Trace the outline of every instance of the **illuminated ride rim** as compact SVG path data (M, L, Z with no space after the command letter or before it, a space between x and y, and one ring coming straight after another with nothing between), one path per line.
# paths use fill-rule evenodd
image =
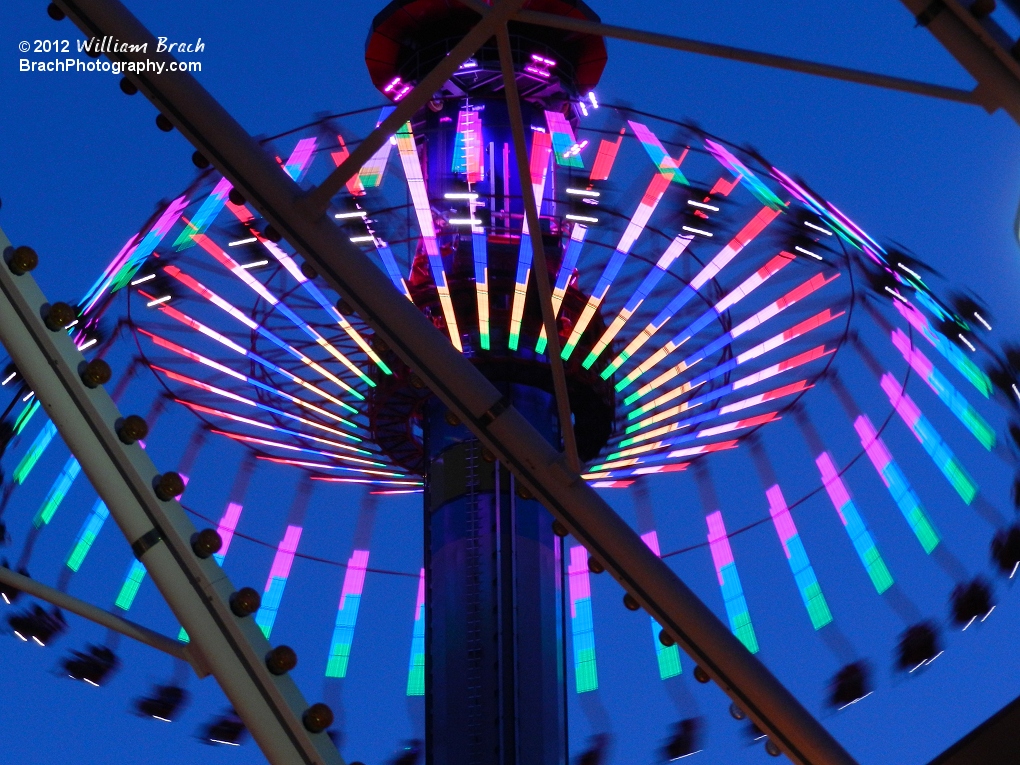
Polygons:
M944 567L946 545L936 517L961 503L992 519L1009 497L986 498L964 463L994 453L1015 467L1018 354L991 346L991 316L975 297L937 294L939 277L903 250L885 247L807 185L756 155L691 125L600 102L590 90L551 103L549 82L565 76L551 49L515 40L532 188L540 202L541 233L527 230L506 109L494 99L499 65L481 55L466 62L438 96L383 146L334 199L328 214L391 280L393 300L410 300L478 368L496 384L554 391L535 283L531 236L542 236L584 480L600 490L637 489L637 529L652 549L666 558L692 549L660 550L658 528L695 523L687 509L649 506L654 474L690 473L699 487L702 545L709 548L730 628L751 652L760 648L737 568L753 572L758 561L736 555L729 539L761 524L772 524L781 544L760 554L784 555L811 628L822 631L835 621L812 561L826 555L797 530L800 512L825 512L844 528L849 547L876 593L889 595L895 580L865 514L899 514L903 532ZM314 481L363 485L375 496L424 491L423 419L432 395L417 377L214 170L205 168L189 188L167 203L126 244L79 304L78 345L105 354L127 333L134 361L148 367L169 398L199 418L202 432L243 444L258 461L289 464ZM287 175L304 188L318 184L391 109L387 105L325 117L263 142ZM581 694L597 688L586 551L574 543L566 554L576 687ZM369 552L354 549L342 589L355 605L338 616L326 675L345 676ZM956 569L949 619L962 628L987 617L995 603L990 581ZM268 635L302 531L290 525L283 541L248 533L278 550L258 621ZM905 625L896 660L909 673L941 654L938 624L924 620ZM736 477L760 484L754 520L727 526L717 488ZM871 691L865 663L848 663L835 679L829 701L838 707ZM1001 522L992 547L994 566L1011 578L1020 559L1020 530ZM34 521L32 535L46 527L78 472L72 456ZM6 503L56 433L45 424L4 487ZM106 517L100 501L86 520L66 564L76 572ZM680 654L652 625L654 653L663 680L682 673ZM853 484L878 479L887 495L884 507L857 506ZM226 553L241 520L241 504L232 502L217 523ZM421 635L415 627L407 694L422 693ZM399 76L372 71L381 91L397 102L412 87ZM116 605L129 608L145 570L131 568ZM893 454L888 431L904 429L916 443L912 453ZM39 406L29 398L13 426L20 433Z

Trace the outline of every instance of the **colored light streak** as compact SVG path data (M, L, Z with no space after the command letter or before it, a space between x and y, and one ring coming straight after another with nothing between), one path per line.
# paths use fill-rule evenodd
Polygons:
M388 140L365 164L359 171L357 176L363 189L375 188L381 185L393 144ZM383 107L375 127L380 125L393 110L393 107ZM401 95L394 99L399 100ZM399 143L399 132L398 134L398 145ZM406 90L402 93L406 95Z
M472 228L472 245L475 276L477 312L478 316L480 345L483 350L491 350L490 328L489 295L488 264L487 239L485 231L480 225Z
M545 115L552 141L552 147L557 165L579 169L583 169L584 165L579 153L575 148L579 146L577 142L572 128L562 112L546 110Z
M185 227L174 242L172 246L174 250L179 252L194 245L194 234L204 234L226 203L228 195L232 188L231 182L225 178L221 178L214 188L205 199L199 209Z
M626 128L621 128L619 136L616 141L600 140L599 147L590 173L589 180L594 181L603 181L608 179L614 164L626 130Z
M806 380L801 380L782 387L740 400L701 414L683 419L640 435L622 440L617 446L621 448L665 435L669 433L739 411L802 392L812 387ZM676 408L679 413L696 407L723 394L713 391L704 396L691 400ZM668 442L659 442L660 446L668 445ZM619 456L619 452L609 457Z
M65 464L54 483L51 487L33 520L33 526L38 529L45 525L49 524L60 505L80 472L80 462L72 455Z
M776 210L784 209L786 205L750 170L736 157L723 146L716 142L706 138L704 142L707 149L720 163L741 180L748 188L758 201Z
M721 512L717 510L706 516L709 546L718 577L732 633L740 640L751 653L757 653L759 649L755 634L724 524Z
M353 175L346 183L347 191L353 196L362 196L366 193L361 181L360 172ZM336 167L339 167L350 155L342 136L337 135L340 150L331 152L331 157Z
M333 459L342 459L347 456L331 452L307 448L268 439L264 439L210 427L210 432L219 435L244 443L280 449L286 451L317 455Z
M79 532L74 545L66 561L67 567L74 572L78 571L102 527L109 515L109 510L103 501L98 499L82 526Z
M620 478L682 471L686 469L690 463L685 462L673 464L638 468L633 470L614 471L595 473L587 473L582 476L586 481L592 481L592 486L597 487L601 482L619 483L629 486L634 481L620 480Z
M329 658L325 675L329 677L344 678L346 674L353 640L369 557L369 550L354 550L346 569L335 627L331 643Z
M319 470L329 470L384 477L397 478L405 478L406 474L389 470L375 470L360 468L354 468L312 461L258 455L258 459L279 464L284 464L301 467L307 467ZM386 482L418 486L422 485L421 481L407 480L403 481L392 481Z
M606 464L592 466L592 472L582 475L587 480L620 479L630 477L682 471L689 466L689 462L684 462L661 465L643 465L633 467L640 462L636 460L628 460L616 465ZM739 444L738 440L732 440L686 448L672 453L678 458L685 457L736 448Z
M666 151L659 140L652 131L642 124L634 121L628 121L628 123L643 146L653 163L662 175L669 180L675 181L684 185L690 185L680 170L679 166L687 152L686 148L679 161L673 160Z
M927 318L910 303L897 300L892 303L896 309L915 329L919 331L940 354L983 395L988 398L992 392L991 382L987 375L973 362L965 356L961 350L940 332L932 327Z
M520 330L533 260L533 249L528 219L526 214L523 220L519 249L517 270L511 309L511 319L509 329L508 347L512 350L518 349ZM544 132L533 131L529 165L529 171L536 207L536 214L540 215L552 147L550 135Z
M868 417L862 413L854 422L854 427L869 458L913 532L922 546L926 553L930 554L940 542L940 537L905 475L894 460Z
M887 373L882 376L880 384L894 408L939 469L968 506L972 502L978 491L976 484L942 438L916 405L905 392L899 382L892 374Z
M113 275L117 273L128 259L134 252L139 235L137 234L130 238L115 257L107 266L103 273L86 293L80 303L83 307L81 313L86 314L95 306L113 281Z
M984 419L969 403L966 399L918 349L913 347L908 337L900 329L895 329L891 335L893 344L901 353L911 366L959 420L989 452L994 448L996 440L995 432Z
M561 355L565 360L569 358L591 320L608 293L610 287L623 265L632 247L645 228L652 214L661 200L670 181L670 176L660 173L653 177L597 283L588 301L577 320Z
M845 486L828 452L823 452L814 460L820 472L825 489L845 528L858 555L878 593L883 593L894 583L891 575Z
M796 355L757 372L715 389L681 404L662 411L651 417L628 426L625 431L626 434L636 432L695 407L802 365L831 354L835 350L827 350L823 344L810 350ZM702 385L717 377L727 373L738 366L737 359L732 359L681 386L682 392L676 395L681 395ZM655 406L647 405L628 412L627 419L634 419L659 404L652 402Z
M230 368L193 351L141 328L136 330L151 339L153 343L191 360L202 364L238 380L248 382L254 386L280 396L298 405L353 428L358 428L357 424L313 404ZM354 409L313 385L289 372L267 362L251 352L245 353L254 361L279 374L291 381L333 403L350 410Z
M39 399L37 399L23 408L14 421L14 435L20 435L35 413L39 411Z
M611 461L659 450L700 438L705 438L742 429L758 426L778 419L776 411L765 414L699 430L695 432L613 452L607 455L606 459ZM728 414L724 407L688 419L680 423L675 423L660 429L658 435L665 434ZM763 403L764 399L758 396L729 406L742 408ZM619 446L653 438L658 434L649 433L639 438L625 439ZM781 388L777 395L788 395ZM799 388L791 392L798 392Z
M284 171L295 181L300 181L309 168L314 156L317 140L315 137L310 137L299 140L287 161L283 167Z
M678 646L674 645L666 647L659 639L661 627L652 616L651 624L653 643L655 649L660 677L663 680L680 675L682 671ZM653 530L641 535L642 539L657 557L661 557L660 549L656 531ZM628 484L633 482L623 482Z
M310 434L291 430L206 406L187 400L175 398L174 401L195 411L226 419L279 433L328 445L338 449L351 451L362 454L372 454L365 450ZM335 459L349 462L377 467L385 467L385 463L358 458L345 454L334 454L330 455Z
M23 484L38 461L57 433L56 427L52 421L47 421L36 436L31 445L16 467L13 473L13 480L16 485Z
M246 398L237 394L173 371L158 366L150 363L150 368L167 376L168 378L244 405L253 407L285 419L290 419L313 428L321 430L335 436L361 442L361 438L316 421L268 405L256 400ZM371 454L368 450L357 449L347 446L358 453ZM352 426L354 423L346 423Z
M377 252L382 260L387 273L397 290L403 294L408 300L412 299L406 282L402 275L391 248L388 244L378 239L377 238L375 243Z
M583 693L597 690L598 683L593 620L587 550L582 546L572 546L570 550L570 562L568 568L568 583L570 602L573 656L574 660L576 692Z
M457 131L455 136L451 172L463 175L469 184L481 182L484 178L483 144L482 121L478 112L474 110L461 108L458 117Z
M664 276L672 265L687 248L694 238L678 235L670 244L650 272L646 276L625 305L603 333L583 363L584 368L588 369L609 345Z
M336 483L358 485L389 486L412 487L416 489L423 486L421 481L389 480L339 477L329 476L317 476L313 475L309 479L330 483Z
M129 610L132 606L142 582L146 575L146 570L144 564L138 560L133 560L130 565L124 581L115 601L115 606L125 611Z
M388 375L393 373L360 334L339 312L314 283L305 276L292 257L285 252L276 244L265 239L260 239L262 244L324 311L329 314L344 331L373 362L381 370ZM249 287L283 313L296 326L300 328L336 359L343 364L371 387L376 383L333 346L327 342L284 303L276 299L262 284L246 273L242 276L238 269L244 270L245 266L240 266L209 239L203 246L216 259L229 270L244 281Z
M213 556L217 563L222 566L238 524L243 508L242 504L234 502L229 502L222 517L218 523L217 530L221 540L221 546L219 551Z
M558 317L567 289L574 274L588 229L584 225L577 224L572 227L571 235L563 256L557 276L551 299L554 319ZM548 339L543 325L535 351L539 354L544 354Z
M770 513L810 619L816 631L832 621L832 616L807 554L778 483L767 489L766 494L770 508Z
M422 240L430 265L434 282L436 286L451 342L458 351L463 351L455 314L443 263L436 237L432 210L429 202L421 164L410 123L406 123L396 133L397 146L420 229Z
M128 256L125 263L115 275L111 277L109 284L110 291L115 292L128 284L142 264L152 253L179 218L188 204L186 196L182 195L171 203L136 248Z
M420 573L416 603L410 655L406 696L424 696L425 688L425 573L423 568Z
M628 345L611 363L604 374L606 379L631 357L684 306L697 295L702 287L711 280L727 265L773 221L779 213L767 207L757 213L730 242L706 264L692 280ZM617 391L624 388L618 384Z
M653 391L730 344L737 338L761 325L801 298L803 294L795 296L796 300L790 300L792 292L771 304L665 372L625 399L626 406ZM835 312L828 308L736 356L735 360L738 365L771 351L843 315L843 311ZM643 413L662 404L686 391L681 387L659 397L635 410ZM803 287L809 287L812 291L827 283L823 276L818 275L794 290L798 292Z
M200 283L186 275L174 266L167 266L164 271L193 289L212 303L241 323L292 356L359 400L364 400L364 395L311 359L281 339L274 333L257 323L231 304L224 300ZM252 359L256 359L257 354L242 347L171 306L161 305L158 310L211 338ZM356 414L356 409L348 404L341 405ZM271 364L271 368L280 369Z
M616 389L621 390L656 365L674 351L683 345L763 284L792 261L795 257L782 251L703 313L699 318L682 330L628 374ZM603 379L609 379L608 368L602 374Z
M267 639L269 638L280 606L295 554L297 550L302 531L301 527L289 524L283 539L278 547L270 573L265 586L260 608L255 616L255 621Z

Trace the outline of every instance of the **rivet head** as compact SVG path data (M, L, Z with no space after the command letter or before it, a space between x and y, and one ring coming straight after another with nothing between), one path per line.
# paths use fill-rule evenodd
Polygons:
M334 717L332 710L326 704L320 703L316 703L307 709L302 717L303 724L307 730L313 733L318 733L327 729L333 723Z
M159 499L163 501L170 501L183 494L185 487L182 477L176 472L171 471L155 477L153 484L154 492Z
M117 434L122 443L129 445L145 438L148 434L148 426L145 420L141 416L132 414L122 419L116 429Z
M8 268L14 274L19 276L34 270L38 264L38 256L35 250L30 247L24 246L8 249L7 260Z

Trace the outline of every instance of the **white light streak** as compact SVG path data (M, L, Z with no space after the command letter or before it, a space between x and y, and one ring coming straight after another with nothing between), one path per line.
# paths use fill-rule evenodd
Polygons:
M805 221L805 226L821 233L828 236L832 236L832 232L827 229L814 224L808 221Z
M448 220L448 224L455 225L468 225L472 226L481 225L482 221L478 219L470 218L452 218Z
M93 681L88 678L82 678L85 682L95 687L99 687L99 684Z
M78 351L83 351L93 346L98 342L98 338L92 338L80 346L78 346Z
M147 303L147 307L153 307L160 304L167 302L172 299L172 295L165 295L165 296L152 300Z
M1016 562L1014 566L1009 578L1012 580L1017 572L1019 566L1020 568L1020 562Z
M599 109L599 104L596 97L595 93L593 91L588 93L588 98L594 109Z
M682 226L682 230L686 231L686 232L699 235L704 236L711 238L713 235L712 233L707 231L687 226Z
M796 251L809 256L822 262L823 258L817 254L799 246L795 246L794 248Z
M583 198L598 198L602 195L598 191L581 189L567 188L565 193L579 196Z
M568 220L579 222L590 223L598 223L599 219L594 217L571 214L568 214L564 217Z
M477 199L479 195L477 193L469 192L452 192L444 194L444 198L454 200L473 200Z
M257 237L251 237L227 243L229 247L241 246L244 245L254 243L258 241Z
M136 286L143 283L147 282L156 278L156 274L154 273L139 278L132 281L130 283L131 286Z
M374 242L376 238L372 235L366 235L362 236L352 237L349 240L350 242L355 243Z
M18 372L12 372L7 378L6 377L0 385L5 386L15 378Z
M903 263L897 263L897 265L900 269L909 274L919 281L921 281L920 275L911 269Z
M240 264L241 269L251 269L260 267L265 266L269 264L269 259L263 259L252 262L244 264Z
M975 346L961 333L957 333L959 338L968 348L971 352L975 352L976 350Z
M171 720L167 718L156 715L152 715L153 718L159 720L169 723Z
M334 219L341 219L364 218L368 215L366 211L355 211L353 212L338 213L334 215Z
M963 631L966 631L973 623L977 617L975 616L970 619L966 625L964 626Z
M987 331L992 331L992 327L988 323L979 313L975 311L973 316L983 325Z
M840 707L839 706L837 711L841 711L854 704L855 704L873 694L873 690L864 695Z
M983 623L991 614L994 610L995 610L996 606L992 606L990 610L981 618L981 622Z
M24 396L21 400L22 402L26 402L34 396L34 391L30 391L29 393Z
M706 209L714 212L718 212L720 208L716 206L701 202L689 199L686 204L702 209Z
M32 640L37 643L40 647L45 647L45 644L37 637L33 635Z
M903 302L907 302L905 298L897 291L888 286L885 286L885 290L895 298Z

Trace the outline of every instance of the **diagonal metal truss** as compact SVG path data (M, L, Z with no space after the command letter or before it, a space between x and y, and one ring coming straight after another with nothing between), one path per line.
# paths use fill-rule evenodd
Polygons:
M196 530L177 501L157 496L156 487L161 476L145 451L137 443L125 444L115 432L120 413L105 389L87 387L79 375L86 361L65 330L51 331L43 321L50 305L30 274L17 275L0 263L0 341L36 395L123 533L191 640L186 659L214 676L272 765L342 765L343 761L325 732L311 733L302 718L310 708L290 676L270 673L266 659L271 647L252 618L235 615L228 603L236 588L211 557L199 558L189 542ZM166 637L137 630L130 636L166 651ZM0 249L6 257L13 248L0 231ZM125 633L132 624L121 620L106 625ZM15 586L30 592L32 585L15 580ZM39 591L45 599L52 600L52 592ZM63 603L72 611L82 611L72 603ZM83 615L98 620L95 612Z

